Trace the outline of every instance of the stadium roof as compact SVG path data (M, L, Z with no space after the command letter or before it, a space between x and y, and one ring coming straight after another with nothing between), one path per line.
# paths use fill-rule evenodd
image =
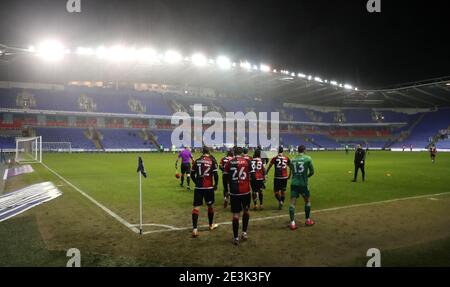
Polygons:
M131 54L129 50L118 47L90 49L91 48L80 48L72 52L56 45L49 47L49 53L41 53L53 62L62 59L64 54L72 54L61 63L46 63L34 56L39 54L39 48L12 48L0 44L2 52L0 56L4 61L0 68L0 78L12 81L27 81L57 83L66 83L74 80L158 83L186 87L212 88L220 93L236 96L255 98L308 105L342 107L399 108L425 108L450 106L450 77L446 77L411 83L383 89L372 89L356 88L349 84L326 78L322 76L273 68L268 65L249 63L244 60L234 61L222 56L212 59L200 54L185 57L174 51L168 51L159 55L154 54L149 50L134 50ZM129 58L137 55L146 58L147 62Z

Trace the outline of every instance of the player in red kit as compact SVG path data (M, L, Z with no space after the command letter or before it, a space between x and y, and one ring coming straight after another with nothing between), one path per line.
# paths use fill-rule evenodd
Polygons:
M290 177L290 169L288 174L288 168L290 164L290 159L283 155L283 147L279 147L277 156L273 157L271 161L267 170L266 174L268 174L272 166L275 165L274 180L274 190L275 196L279 203L279 210L281 210L283 206L285 198L285 194L287 183L287 181Z
M224 170L226 163L232 159L233 157L233 151L230 149L227 153L227 155L221 159L219 167L221 169L222 173L223 192L224 200L224 208L227 208L229 200L229 186L228 173Z
M263 187L265 179L265 168L263 162L261 158L261 151L257 149L254 153L254 156L251 162L252 173L254 173L254 177L252 177L251 185L252 189L252 197L254 205L254 210L258 209L257 208L257 201L259 198L259 209L262 210L263 208Z
M209 154L209 150L207 147L203 147L202 156L194 162L191 173L191 178L195 184L194 197L192 216L193 229L192 236L194 238L198 236L198 231L197 226L200 206L202 206L204 200L208 208L209 229L212 230L216 229L218 225L213 223L214 213L214 192L217 188L218 180L217 167L217 163L214 157Z
M225 165L225 171L229 174L230 188L230 196L231 210L233 214L232 222L233 234L234 235L233 244L238 245L239 241L238 233L239 229L239 222L241 211L243 211L242 223L243 222L241 238L244 241L248 239L247 232L250 215L249 216L249 211L251 199L250 188L250 177L255 175L251 171L251 161L242 157L243 149L240 147L236 147L234 153L236 156Z

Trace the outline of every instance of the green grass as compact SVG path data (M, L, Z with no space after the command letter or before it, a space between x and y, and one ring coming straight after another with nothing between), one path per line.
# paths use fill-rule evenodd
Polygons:
M279 211L273 193L273 171L266 182L264 211L251 212L251 219L281 215L286 217L273 220L250 222L251 239L246 246L230 250L231 226L226 224L213 234L202 232L200 238L192 240L187 230L141 236L130 231L39 164L32 165L37 172L12 178L5 186L7 192L37 182L52 180L63 192L63 196L0 224L0 236L9 238L0 242L0 249L8 251L0 254L0 266L64 266L66 249L76 247L82 249L83 266L229 266L230 251L235 259L234 265L248 266L359 265L368 247L380 247L389 257L388 265L404 265L411 258L426 256L427 265L450 265L444 255L434 260L435 250L446 250L450 236L447 221L450 200L416 200L376 206L347 209L331 213L314 214L314 210L421 195L450 192L450 153L439 153L436 164L432 164L427 153L369 152L366 164L366 182L352 183L353 171L353 156L340 152L311 152L316 172L310 180L313 214L318 224L313 228L291 232L286 227L288 210ZM138 193L137 154L54 154L44 154L44 163L83 191L130 223L138 223ZM174 175L176 155L155 153L142 154L149 177L143 180L143 196L144 222L182 227L190 227L193 194L180 187ZM222 184L216 193L216 222L230 222L230 211L223 209ZM199 224L206 224L206 209L202 208ZM294 256L291 250L295 250L302 256ZM147 226L145 230L162 229ZM409 265L421 265L417 260ZM302 203L296 211L303 211ZM223 155L215 154L217 160ZM211 254L208 258L202 254ZM303 242L300 247L296 242Z
M431 163L426 153L404 153L372 152L367 156L366 171L367 175L366 182L350 183L353 176L353 157L340 152L312 152L316 173L310 181L310 187L314 208L318 209L399 198L432 193L440 193L448 190L448 174L450 174L449 154L441 154L436 165ZM138 195L137 154L102 154L45 154L45 163L65 178L131 223L138 223ZM174 164L177 156L170 154L143 154L146 168L150 177L143 182L143 205L145 213L145 222L172 225L178 227L189 226L190 222L189 214L193 198L192 192L179 187L174 175L175 171ZM257 216L268 216L276 213L276 202L273 196L272 171L267 182L265 206L267 210L257 213ZM217 204L221 205L223 201L221 187L216 193ZM218 220L228 220L228 214L218 214ZM221 154L214 155L219 159Z

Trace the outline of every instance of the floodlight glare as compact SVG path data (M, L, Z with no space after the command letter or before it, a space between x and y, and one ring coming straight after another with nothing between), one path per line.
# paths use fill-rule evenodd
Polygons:
M306 78L306 75L302 73L298 73L298 77L302 78Z
M260 64L260 71L265 72L270 72L271 69L270 66L262 64Z
M142 48L144 49L139 49L136 53L137 60L141 62L150 63L157 62L158 60L158 56L155 50L148 48Z
M330 81L330 84L336 86L339 84L335 81Z
M245 61L247 62L241 62L240 65L241 68L249 70L253 67L252 66L249 62Z
M317 82L318 82L322 83L323 81L320 77L316 77L313 79Z
M230 59L224 56L219 56L216 61L219 68L224 69L229 69L231 68L231 64Z
M208 61L206 57L203 54L197 53L193 55L192 54L191 61L192 63L197 66L204 66L206 65Z
M174 64L179 62L183 59L182 58L181 54L175 51L170 50L166 52L164 56L164 61L170 64Z
M353 89L353 87L351 85L347 84L345 84L344 87L346 89Z
M94 50L92 48L78 47L76 53L76 54L81 55L85 55L90 56L94 54Z
M312 80L312 76L310 74L308 77L308 80Z
M64 58L65 50L62 44L58 42L53 40L49 40L49 41L42 42L39 46L38 51L38 55L44 59L50 61L56 61L61 60Z

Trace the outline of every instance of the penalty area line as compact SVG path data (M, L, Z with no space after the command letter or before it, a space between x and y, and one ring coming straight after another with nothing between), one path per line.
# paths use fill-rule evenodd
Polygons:
M137 228L121 217L103 205L86 193L63 177L55 171L50 168L45 164L42 162L40 163L48 170L71 187L77 191L86 198L96 205L101 209L106 212L106 213L131 230L136 233L140 232L138 228Z
M340 206L331 208L319 209L311 212L314 213L321 213L359 207L371 206L389 203L416 199L434 197L450 194L450 192L444 192L442 193L406 197L380 201L364 203L348 205L346 206ZM143 232L144 235L147 234L159 233L175 231L188 230L192 229L192 227L185 227L177 228L172 226L164 225L149 224L155 226L167 226L168 229L155 230ZM274 219L289 217L289 214L281 214L279 215L265 217L251 218L250 219L251 222L271 220ZM216 223L219 225L230 225L231 221ZM199 228L207 228L209 225L200 225ZM295 215L303 215L305 212L299 212Z

